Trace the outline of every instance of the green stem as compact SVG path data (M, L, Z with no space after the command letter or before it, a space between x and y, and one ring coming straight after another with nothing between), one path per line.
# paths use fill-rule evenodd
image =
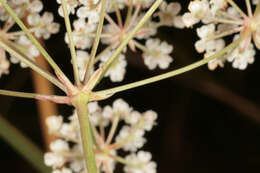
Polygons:
M128 25L130 21L133 9L133 0L129 0L129 4L128 8L127 15L125 22L124 27L128 26Z
M33 62L27 58L23 57L22 55L18 53L6 44L0 39L0 47L1 47L12 55L19 59L19 60L27 65L32 69L37 72L42 76L48 80L61 89L61 90L66 91L66 90L63 84L56 78L51 74L43 69Z
M118 113L116 113L114 119L113 118L113 123L111 129L110 128L109 134L107 138L106 143L107 145L110 144L113 138L119 122L120 118L120 114Z
M136 26L127 36L121 44L115 51L106 63L105 62L103 74L102 76L104 75L109 67L122 51L127 45L130 41L135 35L143 26L151 16L154 12L159 6L163 0L156 0L156 1L150 8L146 13L144 16Z
M82 142L83 149L84 153L84 158L88 173L98 173L98 171L95 158L93 142L90 123L89 118L87 106L88 100L89 99L87 95L81 94L76 96L72 99L72 103L75 107L77 111L80 127L80 131Z
M146 47L137 41L133 40L133 42L137 48L138 48L144 52L149 53L147 54L152 54L152 51L150 50Z
M111 153L106 153L107 155L120 163L121 163L128 166L136 168L140 168L140 166L141 165L137 164L132 163L125 159L116 155L110 154Z
M160 75L143 80L128 84L117 87L110 89L105 90L96 92L98 95L102 95L104 96L114 94L123 91L141 86L155 82L172 77L189 71L199 67L209 62L210 61L221 57L230 50L234 48L243 40L247 37L249 33L245 33L245 34L235 41L229 45L225 48L213 55L208 58L201 60L189 65L179 69Z
M87 67L84 78L84 82L85 84L87 83L89 79L94 66L95 58L98 47L100 40L103 26L105 13L106 0L102 0L102 4L100 16L99 23L98 25L96 37L92 48L90 56L90 60Z
M123 26L122 17L117 3L113 3L113 5L116 10L117 21L121 29Z
M243 15L243 18L247 18L247 16L236 3L232 0L228 0L228 3L233 7L239 12L242 17Z
M260 11L260 2L258 2L257 6L254 13L254 16L258 16L258 15Z
M138 0L136 4L136 8L133 14L133 16L132 16L129 24L128 27L132 27L131 26L135 21L137 18L142 6L142 4L141 0Z
M19 26L25 33L32 42L38 49L42 54L48 62L56 72L64 76L65 78L65 75L59 67L53 60L50 56L37 40L34 37L30 32L30 31L23 23L15 13L8 5L5 1L6 0L0 0L0 2L3 6L16 22Z
M73 39L71 25L68 12L67 7L67 2L64 0L60 1L62 2L62 6L64 15L65 24L69 40L69 45L72 61L74 76L74 78L77 86L78 85L80 84L79 72L78 71L76 55L75 47Z
M114 44L110 44L110 45L106 47L103 51L96 56L94 64L95 63L97 63L101 58L104 54L106 54L110 49L111 51L114 46Z
M252 17L252 10L250 2L250 0L246 0L247 14L248 12L249 17Z
M14 91L4 90L0 89L0 95L8 96L19 97L24 98L28 98L35 99L35 97L45 96L50 97L63 98L63 96L49 95L38 94L34 93L20 92Z
M16 31L12 32L8 32L8 34L17 36L20 35L26 34L24 32L24 31ZM41 27L35 27L27 29L31 32L35 32L36 30L40 28Z
M32 166L42 173L47 173L52 171L44 165L43 157L43 153L31 140L26 137L18 130L14 127L8 122L0 115L0 137L4 140L18 153L25 158L28 162L32 164Z

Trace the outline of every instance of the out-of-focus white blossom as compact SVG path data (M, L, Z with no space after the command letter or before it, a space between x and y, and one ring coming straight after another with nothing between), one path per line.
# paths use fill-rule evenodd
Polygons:
M184 24L180 15L178 15L181 10L181 6L178 2L174 2L167 4L167 2L163 1L159 8L160 11L157 13L155 13L155 16L159 16L160 17L160 21L163 25L168 26L174 26L178 28L184 28Z
M63 120L62 116L49 116L46 120L46 124L48 128L49 133L54 133L58 131L61 127L62 126Z
M33 61L35 61L35 58L40 54L38 50L32 43L25 35L21 35L18 39L17 41L16 39L16 43L20 49L20 51L24 54L30 59ZM15 64L20 62L16 57L12 56L11 55L10 61ZM19 64L24 68L28 66L22 62Z
M251 4L247 4L247 13L242 12L234 5L225 0L195 0L190 2L189 7L188 6L189 11L183 15L183 21L187 27L190 27L197 23L201 22L204 24L199 28L197 29L197 33L200 39L195 44L196 50L200 53L204 53L204 58L208 58L224 48L225 44L223 37L238 33L233 40L234 41L241 37L246 33L248 34L246 38L233 50L228 52L228 54L218 59L211 60L208 64L209 69L212 70L216 69L218 66L223 67L225 61L232 62L232 66L241 70L243 70L250 64L254 62L255 51L253 44L249 41L253 41L258 49L260 49L259 24L259 16L254 16L252 9ZM252 1L254 5L257 1Z
M54 168L54 169L59 167L63 166L63 165L66 161L64 157L61 155L56 154L56 153L49 152L45 154L44 157L44 161L47 166L50 166Z
M75 44L76 48L80 49L84 49L89 48L92 46L93 41L93 37L90 37L90 36L96 29L96 25L90 24L85 21L85 19L79 19L75 21L74 20L73 25L75 30L74 30L72 34L73 36L73 40ZM68 45L69 44L69 40L67 34L65 36L65 41Z
M143 113L133 110L123 99L118 99L114 101L112 106L106 106L102 109L96 102L92 102L87 105L88 107L90 120L94 128L104 128L103 132L97 130L96 138L99 146L102 150L102 151L95 149L95 156L98 169L102 170L104 172L113 172L117 163L116 157L120 157L117 151L122 149L131 153L124 159L130 163L134 167L128 166L125 167L125 172L138 171L138 170L145 173L156 172L156 164L151 161L151 153L140 151L136 154L135 152L145 144L146 140L144 135L146 131L150 131L155 124L157 118L157 114L150 110ZM45 165L53 167L53 173L81 173L86 171L83 158L83 154L81 141L79 135L80 134L78 120L76 111L69 117L70 122L63 122L61 117L57 116L52 116L47 119L47 124L50 132L58 138L50 144L51 152L47 152L44 156ZM126 124L120 130L118 134L111 129L118 126L117 125L120 121L124 121ZM134 157L134 161L130 159ZM109 134L103 134L107 132Z
M46 12L41 16L37 14L33 14L29 15L27 19L29 24L34 27L36 28L34 32L35 35L40 38L49 39L51 34L55 34L58 33L60 25L57 23L53 22L54 18L52 13L48 12Z
M245 42L241 42L239 46L233 50L229 56L227 57L227 61L232 62L233 69L234 68L241 70L245 70L247 68L248 64L252 64L254 62L255 58L256 57L254 57L256 53L255 51L252 43L250 43L247 45L245 44L248 44L244 41ZM234 40L238 39L239 37L237 34L234 38Z
M72 13L70 14L75 14L75 10L79 5L79 4L78 0L66 0L67 4L67 9L69 14ZM58 10L59 15L63 17L64 16L63 11L62 5L60 5L59 9ZM57 3L60 4L61 4L61 1L62 0L57 0Z
M69 145L66 141L59 139L55 141L50 144L50 147L51 151L58 153L62 153L70 151L69 150Z
M67 168L63 168L60 170L55 170L51 173L72 173L72 170Z
M127 160L132 162L137 166L126 166L124 167L124 171L127 173L156 173L156 168L157 166L155 162L151 161L152 155L151 157L151 153L143 151L139 151L137 154L133 153L127 156L126 159Z

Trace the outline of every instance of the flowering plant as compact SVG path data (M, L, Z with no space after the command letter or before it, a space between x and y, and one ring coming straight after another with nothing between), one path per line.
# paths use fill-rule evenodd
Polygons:
M144 136L145 132L150 131L156 123L157 113L151 110L141 113L134 110L122 99L115 100L112 106L99 107L98 103L120 92L175 76L207 64L210 70L215 70L218 66L223 68L226 61L231 62L233 67L244 71L255 60L256 50L260 48L260 6L257 0L245 0L247 14L232 0L194 0L189 3L188 12L181 14L181 5L177 2L168 3L162 0L56 0L60 5L57 10L60 17L64 18L66 31L64 39L70 50L74 79L74 83L70 80L43 47L39 40L46 40L53 34L58 33L61 25L55 22L52 12L42 12L43 6L41 0L0 0L0 19L2 24L0 30L0 75L9 73L10 63L20 63L22 68L29 67L63 91L66 95L43 94L19 92L6 90L0 90L0 94L4 95L36 99L71 106L74 110L68 121L61 116L54 115L46 118L48 132L56 138L50 145L50 151L44 155L44 163L52 168L53 173L87 172L91 173L104 172L109 173L114 172L116 163L123 163L125 173L151 173L156 172L156 163L151 160L151 153L144 151L139 151L146 141ZM199 39L194 46L199 53L204 53L204 59L176 70L143 80L109 89L96 91L96 87L104 77L108 77L113 82L122 82L125 76L127 65L127 52L142 51L142 60L149 70L160 69L167 69L173 61L171 54L173 50L173 46L155 36L160 27L174 27L178 29L194 27L200 22L201 26L196 29ZM35 58L41 54L54 70L55 76L38 65ZM227 39L223 38L231 35L234 36L230 44L226 46ZM17 30L16 25L17 24L21 30ZM122 156L120 150L125 151Z

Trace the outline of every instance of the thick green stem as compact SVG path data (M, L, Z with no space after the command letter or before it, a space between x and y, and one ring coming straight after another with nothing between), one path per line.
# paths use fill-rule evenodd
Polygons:
M69 40L69 45L71 56L73 68L74 75L74 79L77 85L81 84L80 83L79 73L78 70L76 56L75 46L74 44L72 32L71 25L68 12L67 8L67 4L66 0L62 0L61 3L62 1L62 5L64 16L65 24Z
M32 164L32 166L42 173L47 173L52 171L44 165L43 156L43 152L31 141L27 138L20 132L8 122L0 115L0 137L4 140L12 147L13 147L15 151L25 158L28 162Z
M245 33L245 34L225 48L213 55L208 58L204 59L189 65L179 69L160 75L143 80L128 84L110 89L105 90L96 92L96 94L104 96L108 95L112 95L119 92L134 88L148 84L155 82L172 77L189 71L197 68L203 65L208 63L210 61L221 57L230 50L231 50L237 46L239 45L239 43L247 37L249 33Z
M93 141L92 137L90 121L89 121L87 105L89 99L87 95L83 94L79 94L72 99L72 102L75 107L77 111L80 127L80 131L82 143L82 145L84 153L85 165L86 163L87 171L90 173L98 173L98 171L95 158Z
M96 36L91 52L90 56L90 60L87 67L84 78L84 82L85 84L87 83L89 79L94 66L96 53L97 51L101 36L104 20L105 13L106 1L107 0L102 0L102 4L100 16L99 22L97 30Z

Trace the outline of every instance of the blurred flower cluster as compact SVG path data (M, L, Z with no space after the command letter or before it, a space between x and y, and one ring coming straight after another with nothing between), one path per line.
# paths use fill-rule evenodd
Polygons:
M173 47L165 42L158 39L150 38L155 35L159 27L164 26L183 28L184 26L181 16L177 14L181 11L181 7L179 3L169 3L163 2L158 12L154 14L154 18L158 18L157 22L153 21L153 19L149 19L144 26L138 31L133 39L129 42L128 46L132 51L137 52L136 47L143 52L143 56L144 64L151 70L155 69L157 66L162 69L167 69L173 60L170 55L173 49ZM107 0L105 19L106 19L101 36L101 41L104 47L107 45L107 47L103 49L97 57L96 62L101 66L108 60L118 46L123 42L126 37L135 27L144 15L144 12L153 4L154 0ZM71 0L66 2L69 4L69 13L76 15L77 19L73 21L73 39L77 50L78 66L81 80L84 76L84 70L87 65L89 57L88 49L91 47L96 36L96 31L99 20L99 15L102 3L96 0ZM126 49L124 51L117 59L110 68L105 75L110 78L112 82L119 82L123 80L125 75L127 62L125 57ZM65 39L66 43L69 44L68 34L66 34ZM62 6L59 9L59 14L63 16ZM116 21L114 19L111 15L115 15ZM128 8L127 12L123 9Z
M233 40L234 41L244 34L247 34L247 37L235 48L229 51L227 55L219 59L212 60L208 64L209 69L214 70L219 66L223 68L225 61L231 62L233 67L242 70L246 69L248 65L253 63L255 59L256 52L254 46L255 45L257 49L260 49L260 21L259 23L260 15L258 14L253 14L253 6L249 0L244 1L246 4L247 10L247 14L243 12L237 4L231 0L194 0L196 1L191 1L188 7L189 11L183 15L183 21L186 27L191 27L200 22L202 22L202 26L197 29L197 34L200 39L195 44L196 50L200 53L204 53L204 58L206 58L225 48L225 42L224 37L231 35L234 35ZM253 0L252 3L254 5L258 4L258 0Z
M96 160L96 163L99 169L106 173L110 173L114 171L116 163L122 163L124 166L124 171L127 173L152 173L156 172L156 163L151 160L151 153L139 150L146 143L145 132L150 131L154 127L157 116L155 112L150 110L143 113L138 112L129 106L126 102L121 99L114 100L113 106L106 106L102 109L95 101L88 104L90 120L93 126L93 130L96 138L96 147L94 148ZM48 127L49 133L54 135L58 138L50 145L51 152L46 153L44 157L45 164L53 168L53 173L70 173L74 172L77 173L86 172L84 164L82 146L80 136L79 125L76 113L76 110L68 119L70 121L63 120L63 116L52 116L48 118L46 122ZM124 157L119 156L119 153L124 155Z
M42 12L43 6L42 2L39 0L6 0L7 4L13 9L16 15L26 23L28 24L30 32L34 34L38 38L48 39L51 34L56 34L59 30L59 24L54 22L53 23L54 18L53 14L49 12ZM0 38L2 42L3 42L15 50L29 59L29 60L34 61L35 59L40 53L37 49L27 37L23 31L17 29L16 24L12 17L8 13L0 4ZM0 75L9 73L9 69L10 63L6 55L6 51L0 47ZM15 64L20 62L15 56L10 56L10 61ZM27 67L27 65L21 62L21 68L22 67Z

